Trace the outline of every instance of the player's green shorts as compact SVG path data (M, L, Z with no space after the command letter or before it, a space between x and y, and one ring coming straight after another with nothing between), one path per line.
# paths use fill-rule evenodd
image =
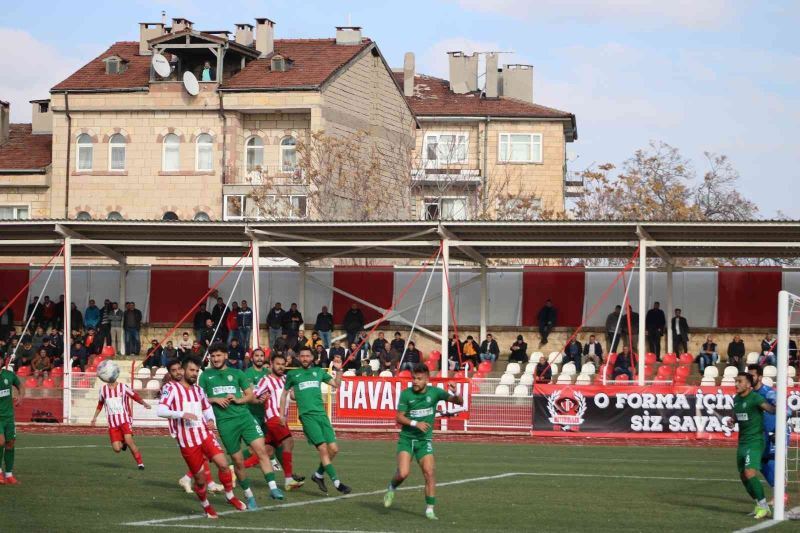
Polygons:
M740 443L737 448L737 468L740 473L747 469L759 470L761 464L761 460L764 450L764 442L754 442L752 443Z
M432 441L427 439L415 439L400 433L397 446L397 453L403 452L407 452L415 459L419 461L427 455L433 455L434 451L433 450Z
M259 438L264 438L264 433L259 423L253 417L248 414L231 419L217 422L219 433L223 446L228 454L232 454L241 450L241 440L247 445Z
M7 441L16 439L15 419L11 418L9 419L0 419L0 434L4 435L5 440Z
M324 443L336 443L336 436L329 419L325 414L307 414L300 416L301 424L308 443L316 447Z

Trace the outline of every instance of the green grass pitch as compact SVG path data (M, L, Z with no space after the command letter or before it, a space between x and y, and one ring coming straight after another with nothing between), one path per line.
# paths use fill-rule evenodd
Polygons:
M176 485L185 468L173 440L166 437L137 437L147 468L138 472L129 453L113 454L106 437L28 434L20 427L15 473L22 483L17 486L0 486L0 531L152 532L218 529L226 531L388 532L427 531L692 531L733 531L756 524L747 514L753 507L737 478L733 448L626 447L465 443L435 443L439 488L437 496L438 523L425 520L421 472L414 470L389 510L382 506L382 493L394 469L394 441L342 441L336 466L342 480L354 489L348 498L338 498L329 481L332 496L324 497L312 483L288 495L284 503L268 500L266 484L256 469L250 469L261 510L253 512L225 514L213 522L202 517L198 500ZM314 450L298 439L295 452L296 471L308 477L316 464ZM210 497L219 512L231 510L220 494ZM793 531L797 524L783 523L768 531Z

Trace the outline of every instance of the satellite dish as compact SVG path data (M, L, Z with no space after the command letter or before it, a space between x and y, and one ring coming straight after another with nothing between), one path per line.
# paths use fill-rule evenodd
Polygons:
M154 70L159 77L165 78L170 76L171 72L171 67L167 59L163 55L159 54L154 54L151 61L152 66Z
M197 79L193 73L186 71L183 75L183 85L186 90L190 95L195 96L199 94L199 85Z

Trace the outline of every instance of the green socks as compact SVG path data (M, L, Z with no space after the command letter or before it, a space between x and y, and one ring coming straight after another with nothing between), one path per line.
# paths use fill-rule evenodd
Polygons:
M338 478L336 471L332 463L330 463L324 467L324 471L327 472L327 473L331 480L335 482Z
M5 450L5 446L3 445L4 446L0 446L0 470L2 470L4 455Z
M237 481L240 487L244 490L246 490L250 488L250 480L248 479L239 479Z
M434 506L435 504L435 497L431 496L425 496L425 499L426 505L430 506Z
M757 477L753 477L748 480L752 493L753 498L759 502L765 498L763 486L759 479Z
M13 471L14 462L15 448L5 449L4 457L5 467L5 472L10 473L14 472Z
M326 471L325 466L320 463L316 471L317 477L323 477Z
M275 480L275 476L274 472L270 472L263 475L265 479L268 483L276 481Z
M755 499L755 495L752 490L749 479L745 479L741 481L748 494L751 498Z

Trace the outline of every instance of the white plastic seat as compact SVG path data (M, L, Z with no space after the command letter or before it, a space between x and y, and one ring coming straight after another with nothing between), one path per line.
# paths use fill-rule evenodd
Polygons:
M515 381L515 379L514 375L507 373L506 373L501 376L499 384L502 385L514 385Z
M716 379L713 377L703 377L701 381L701 386L716 386Z
M735 386L735 377L731 376L726 376L722 378L720 385L724 387Z
M380 361L377 359L373 359L369 361L370 366L373 372L378 372L380 368Z
M392 372L388 370L383 370L385 371L380 372L379 377L393 377L393 376Z
M709 365L704 369L703 378L717 378L719 375L719 370L715 367L717 366Z
M143 384L141 380L137 379L136 378L133 382L133 389L136 390L142 390L143 388Z
M772 387L774 386L774 381L771 377L765 376L762 379L762 383L767 386Z
M554 363L559 364L562 362L563 358L563 354L560 352L551 352L550 356L549 354L548 360L550 363Z
M571 376L577 374L577 370L575 364L571 362L570 362L563 365L561 372L563 375L567 375Z
M758 352L751 352L747 354L746 359L746 364L748 365L752 364L756 364L758 360L759 354Z
M154 378L160 379L164 377L167 373L167 369L162 367L162 368L157 368L154 374Z
M596 367L594 363L590 362L589 362L584 365L583 365L581 370L581 374L592 375L596 373Z
M538 363L540 356L541 358L544 354L545 353L538 351L532 353L529 360L535 363Z
M535 371L535 370L538 360L537 358L537 362L531 362L525 365L524 374L534 375Z
M768 377L775 378L777 375L777 367L776 367L772 365L768 365L764 367L763 372L764 377Z
M558 364L553 363L553 364L550 365L550 368L553 376L557 375L559 373L559 369Z
M510 362L507 366L505 372L508 373L515 375L519 374L521 371L520 364L515 362Z
M590 385L592 382L592 375L582 373L582 374L578 375L575 382L576 385Z
M558 384L572 384L572 376L571 374L567 374L561 373L563 374L558 375L556 382Z
M519 381L519 385L531 386L533 384L534 380L533 374L528 374L526 373L521 376Z
M515 387L513 391L513 396L518 397L526 397L529 395L528 392L528 387L520 384Z
M796 368L793 366L789 366L787 369L787 376L792 378L796 377Z
M145 367L143 367L138 370L136 374L136 377L140 379L150 379L152 375L150 369Z
M354 376L356 375L356 371L352 369L348 370L343 373L343 376Z
M160 390L161 388L161 384L160 380L152 379L147 382L147 383L145 387L146 390Z
M738 375L739 371L738 367L734 366L728 366L724 369L723 378L730 378L728 377L734 378Z
M789 387L790 388L795 386L795 382L793 378L793 377L789 376L791 377L787 377L787 387Z
M509 396L511 392L511 391L508 385L502 384L497 386L494 392L495 397L496 396Z

